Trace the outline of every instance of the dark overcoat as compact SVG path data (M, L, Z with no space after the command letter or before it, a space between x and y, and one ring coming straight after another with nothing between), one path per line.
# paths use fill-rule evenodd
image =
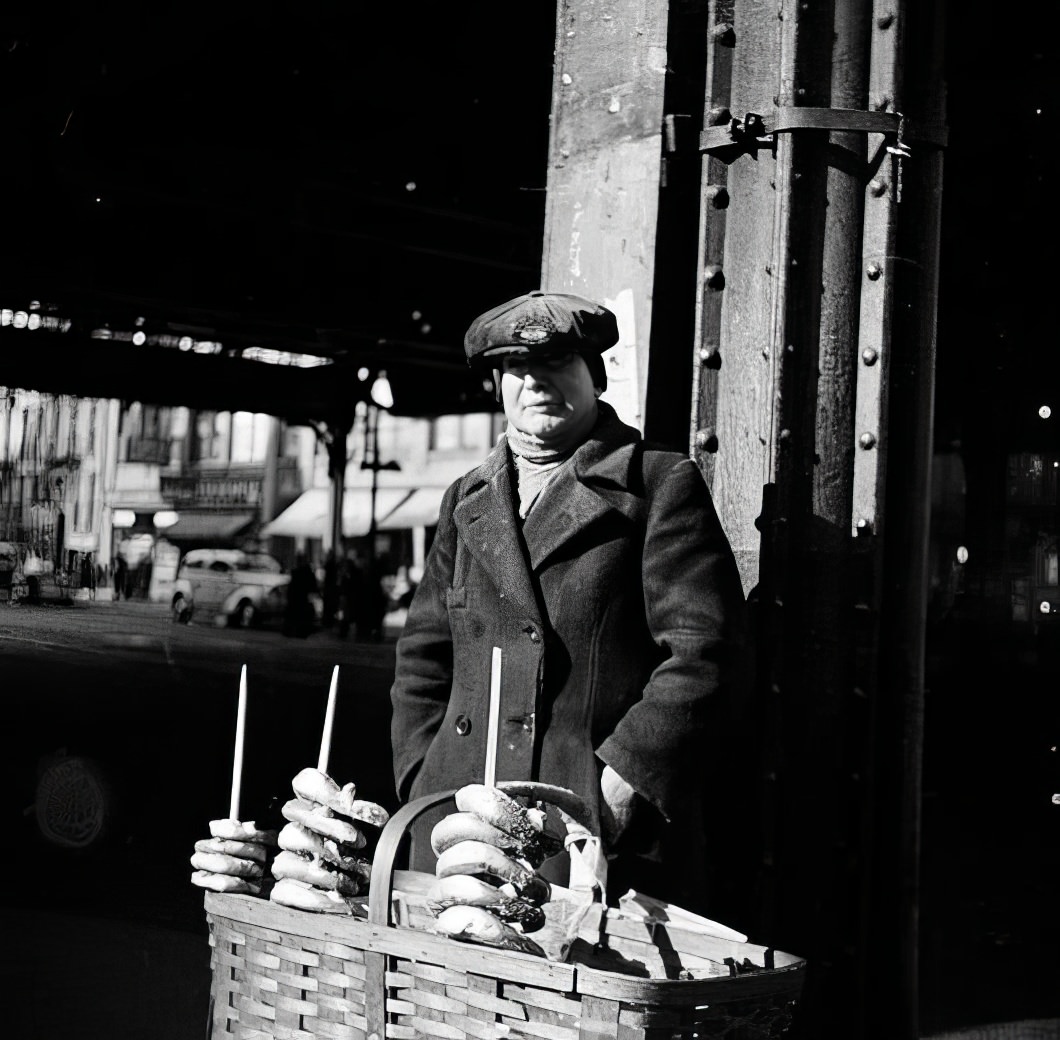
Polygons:
M688 456L644 445L638 431L622 422L603 402L593 433L548 483L524 522L518 516L508 449L502 437L484 463L453 484L444 497L435 536L397 648L392 735L396 789L402 800L483 780L493 647L502 648L500 725L496 763L497 779L532 779L573 789L598 810L600 769L608 763L655 809L644 809L659 825L638 850L663 861L681 855L680 871L696 870L696 846L701 845L703 740L710 723L712 700L726 680L742 628L743 595L737 568L701 473ZM411 864L418 869L434 869L421 846ZM675 888L650 894L672 899Z

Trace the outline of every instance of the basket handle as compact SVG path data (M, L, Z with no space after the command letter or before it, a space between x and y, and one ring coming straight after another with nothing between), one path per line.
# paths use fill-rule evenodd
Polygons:
M456 788L422 796L407 803L392 816L381 832L374 855L368 897L368 918L370 923L384 927L390 924L391 905L394 875L394 863L401 841L414 821L430 809L447 802L455 802ZM532 781L502 781L495 786L512 797L524 797L553 804L592 834L594 820L591 811L583 799L568 789Z

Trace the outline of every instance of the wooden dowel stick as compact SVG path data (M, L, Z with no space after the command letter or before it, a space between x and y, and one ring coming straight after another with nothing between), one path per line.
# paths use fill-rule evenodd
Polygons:
M244 749L246 717L247 685L247 665L241 667L232 776L231 796L229 818L233 820L239 820L242 772Z
M484 782L487 787L496 786L496 770L497 746L499 731L499 718L501 694L501 672L502 652L500 647L493 647L492 658L487 735Z
M320 772L326 773L328 768L334 720L339 670L339 666L335 665L333 669L328 699L317 767Z

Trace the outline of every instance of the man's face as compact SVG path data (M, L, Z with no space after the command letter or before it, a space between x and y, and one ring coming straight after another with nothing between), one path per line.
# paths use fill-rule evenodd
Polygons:
M596 412L596 394L589 368L581 355L575 352L545 355L514 355L503 358L501 373L501 395L506 418L517 429L547 442L561 440L570 432L582 430L589 425Z

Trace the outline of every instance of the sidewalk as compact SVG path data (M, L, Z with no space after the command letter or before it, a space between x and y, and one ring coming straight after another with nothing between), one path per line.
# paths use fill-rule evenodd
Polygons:
M202 935L125 921L73 916L54 911L0 907L0 931L5 937L0 956L0 1000L5 1011L4 1035L22 1040L58 1040L69 1037L86 1040L198 1040L207 1036L210 979L209 950L204 917ZM39 893L54 903L60 892Z

